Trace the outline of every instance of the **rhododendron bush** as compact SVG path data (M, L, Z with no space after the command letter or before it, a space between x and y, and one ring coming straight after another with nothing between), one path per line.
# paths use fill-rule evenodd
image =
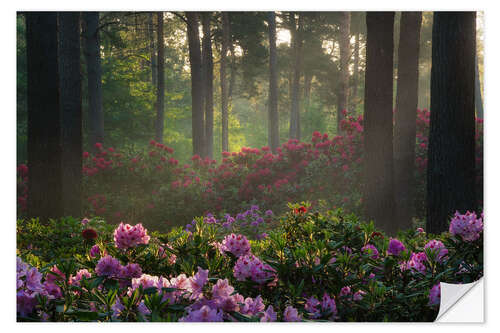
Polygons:
M86 216L101 216L108 222L117 223L126 219L130 222L143 221L149 228L165 231L171 226L183 225L195 217L209 212L235 214L253 204L264 206L278 213L286 211L286 202L310 201L314 207L341 207L346 211L361 214L362 199L361 195L363 150L363 118L346 115L342 123L342 136L330 137L315 131L309 143L290 140L282 145L276 154L272 154L268 147L256 148L244 148L239 152L224 152L220 162L193 156L190 163L181 165L174 155L174 149L151 140L149 148L143 151L130 150L116 151L113 147L105 148L99 143L95 146L98 151L95 155L84 152L84 206ZM425 215L426 172L429 117L429 110L419 110L417 114L416 161L416 194L415 203L417 218L423 219ZM26 210L28 170L25 164L18 166L18 216L22 217ZM482 196L482 121L478 118L476 136L477 142L476 157L478 194ZM482 207L482 197L478 200Z
M184 322L217 321L433 321L439 311L440 291L439 282L470 283L483 275L483 216L470 212L458 212L451 218L449 231L440 235L428 235L422 229L408 230L390 239L372 225L360 222L355 215L343 213L341 208L321 214L307 203L289 206L289 210L280 216L255 205L233 216L210 214L197 218L186 226L174 228L167 234L150 231L141 224L122 223L112 226L96 218L80 220L66 219L42 225L36 220L18 220L16 285L17 297L17 320L22 321L180 321Z

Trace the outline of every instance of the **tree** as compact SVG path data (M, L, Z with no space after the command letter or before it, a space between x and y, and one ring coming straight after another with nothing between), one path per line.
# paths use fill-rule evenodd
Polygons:
M191 84L192 106L192 130L193 154L203 156L204 140L204 124L203 101L202 61L201 56L199 33L199 13L193 12L186 12L187 22L187 32L189 48L189 58L191 70Z
M475 133L474 96L476 37L476 12L434 12L434 18L432 36L431 100L431 110L428 155L427 192L427 219L426 224L428 232L437 233L447 230L450 215L457 211L463 212L477 209L475 182Z
M276 17L275 12L269 12L268 22L269 32L269 86L268 119L268 143L273 153L277 153L277 149L279 146L279 126L278 103L278 75L277 62L276 39Z
M158 56L157 67L158 82L157 91L157 98L156 107L157 107L155 127L155 138L157 142L163 143L164 117L164 102L165 86L164 63L165 59L164 54L164 47L163 24L163 12L157 12L157 21L158 25L157 34Z
M479 67L478 62L477 55L476 53L475 60L475 96L476 112L477 118L482 119L483 119L484 115L482 98L481 91L481 87L479 71Z
M95 143L103 143L104 139L104 122L102 102L102 81L101 77L102 73L100 52L99 29L99 12L84 12L83 16L85 24L85 54L87 66L88 94L88 106L89 128L89 141L91 149L95 150Z
M149 44L150 54L151 76L151 81L153 86L156 87L157 85L157 76L158 78L157 69L157 57L155 44L154 31L153 17L153 13L149 13L148 16L148 32Z
M206 157L213 158L213 129L214 115L213 104L214 106L213 97L213 60L212 47L210 23L211 13L205 11L202 15L203 36L202 45L202 62L204 85L204 98L205 120L205 139L204 141L205 145L204 149Z
M229 94L227 80L227 54L231 43L230 36L230 29L229 14L226 12L222 12L222 35L220 69L221 100L221 111L222 133L222 151L229 151L228 140L228 104Z
M340 39L339 43L340 55L340 78L338 86L337 115L337 132L340 133L341 129L341 122L344 118L343 111L347 109L349 82L349 61L351 56L350 45L350 12L341 12L340 29Z
M61 125L61 112L59 96L58 41L57 31L58 27L57 13L53 12L40 13L36 12L28 12L26 16L27 85L28 115L28 167L29 171L28 194L28 217L39 217L41 221L62 216L63 211L62 184L62 172Z
M302 51L303 39L302 35L303 27L303 14L298 14L298 21L296 18L294 13L290 13L290 21L292 40L292 51L294 62L292 83L291 100L290 127L289 135L290 139L300 140L300 80L302 72Z
M60 100L61 114L62 158L62 202L64 215L77 217L81 216L82 190L82 97L82 89L80 65L80 12L61 12L58 14L59 24L59 43L58 47L59 55Z
M415 185L414 181L415 163L416 128L416 112L418 104L419 56L420 32L422 17L422 12L402 12L401 17L398 60L397 90L394 135L394 175L395 197L398 203L396 207L396 219L401 229L409 229L412 225L412 219L414 215L414 209Z
M393 62L393 42L394 12L368 12L366 16L367 34L366 59L364 117L364 179L365 183L363 197L365 213L366 218L375 221L376 225L387 232L394 233L394 206L393 183L393 130L392 126Z

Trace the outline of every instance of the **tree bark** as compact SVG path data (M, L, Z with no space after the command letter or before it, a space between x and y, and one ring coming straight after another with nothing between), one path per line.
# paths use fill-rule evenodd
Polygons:
M419 55L420 33L422 18L422 12L402 12L401 17L398 62L397 91L394 136L394 179L396 210L396 216L400 229L409 229L412 225L412 219L414 215L415 181L414 182L415 162L416 128L416 114L418 103Z
M483 102L482 100L481 87L479 71L477 55L476 53L475 60L475 96L476 112L477 118L482 119L484 118Z
M273 153L277 153L277 149L279 146L279 126L278 103L278 71L277 64L276 33L276 17L275 12L269 12L268 18L269 38L269 50L270 54L269 59L269 97L268 108L269 106L268 115L268 143Z
M359 74L359 62L360 56L359 58L360 49L359 51L360 42L359 37L360 39L360 33L356 33L355 37L353 67L353 84L350 98L351 110L355 112L358 101L358 94Z
M392 126L393 78L393 46L394 12L368 12L366 16L367 32L366 61L364 114L364 177L365 183L363 200L366 220L373 220L377 226L386 232L395 234L394 219L393 163L393 130Z
M341 123L344 118L343 112L347 109L348 94L349 82L349 62L351 54L350 49L350 40L349 36L350 28L350 12L342 12L341 16L340 29L340 41L339 45L340 51L340 79L338 89L338 97L337 124L337 132L340 133L341 131Z
M226 12L222 12L222 44L221 49L220 72L221 96L221 107L222 129L222 151L225 152L229 151L228 138L228 107L229 93L227 85L227 79L226 75L227 67L227 54L231 43L230 38L229 14Z
M205 124L205 150L205 156L211 159L213 158L213 124L214 120L213 99L213 60L212 47L210 23L211 13L205 11L202 15L203 36L202 45L202 58L204 73L203 77L204 79L204 92Z
M155 127L155 138L158 143L163 143L164 119L164 100L165 88L164 65L164 51L163 16L163 12L157 12L157 21L158 25L157 34L158 56L158 73L157 100L156 107L157 107Z
M62 189L62 170L61 125L60 127L61 113L59 94L58 39L57 32L58 28L57 13L53 12L27 12L26 18L27 85L28 113L28 165L29 173L27 209L29 217L39 217L41 221L46 221L50 218L57 218L62 216L63 212Z
M476 27L476 12L434 12L432 38L431 99L431 111L428 156L427 191L427 231L431 233L439 233L447 230L450 217L457 210L464 213L468 210L472 211L477 209L475 182L475 106L474 99L475 63L476 41L475 37Z
M87 65L88 89L88 99L89 135L89 141L91 149L96 152L95 143L103 143L104 139L104 121L102 103L102 82L101 75L102 73L101 66L99 32L99 12L84 12L83 16L85 24L85 53Z
M80 12L58 12L59 24L59 64L60 92L62 151L62 196L63 214L67 216L80 217L82 212L81 210L82 198L82 147L83 143L82 138L82 89L80 65Z
M148 28L149 42L151 71L151 80L152 84L156 89L157 83L157 76L158 78L157 69L157 58L155 40L154 36L154 32L153 13L149 13L148 20Z
M191 71L191 84L192 106L192 131L193 153L195 155L203 156L204 128L203 95L202 66L199 32L199 13L195 12L186 12L187 22L187 31L189 47L189 55Z
M290 139L300 140L300 131L301 133L300 124L300 80L302 72L302 48L303 42L302 38L303 22L303 15L298 14L298 26L296 23L295 14L291 13L290 20L294 27L292 30L293 59L294 63L292 87L291 106L290 128L289 135Z

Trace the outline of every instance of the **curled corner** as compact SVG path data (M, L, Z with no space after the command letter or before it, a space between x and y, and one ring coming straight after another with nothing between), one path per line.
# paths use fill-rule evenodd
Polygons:
M440 308L437 316L435 322L474 322L479 323L484 322L484 280L482 278L477 281L467 284L456 284L440 283L441 293Z

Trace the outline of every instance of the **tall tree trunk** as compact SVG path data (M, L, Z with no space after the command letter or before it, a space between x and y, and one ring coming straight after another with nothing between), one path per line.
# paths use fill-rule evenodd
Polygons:
M312 84L313 75L311 71L305 71L304 76L304 109L306 109L306 112L310 104L310 99Z
M341 16L340 29L340 40L339 44L340 54L340 77L338 89L338 97L337 124L337 132L340 133L341 131L341 122L344 118L343 112L347 109L349 81L349 62L351 54L350 49L350 40L349 36L350 28L350 12L342 12Z
M62 196L63 214L67 216L80 217L82 212L81 210L82 198L82 126L82 89L80 65L80 12L58 12L59 24L59 64L60 92L62 151Z
M472 211L477 208L475 181L475 134L474 95L476 36L476 12L434 12L432 38L431 99L431 108L428 159L427 190L427 232L438 233L447 230L450 216L457 210L464 213L468 210Z
M395 201L397 198L396 217L400 229L409 229L412 225L412 219L414 215L415 180L414 182L415 162L416 128L416 112L418 104L419 55L420 33L422 18L422 12L402 12L401 17L398 62L397 91L394 136L394 173Z
M479 71L477 54L476 53L475 60L475 96L476 112L477 118L482 119L484 118L483 104L481 91L481 87Z
M298 26L296 23L295 15L293 12L290 17L291 23L295 26L292 30L293 59L294 63L292 87L291 106L290 129L289 135L290 139L300 140L300 80L302 72L302 52L303 38L302 34L303 26L303 15L298 14Z
M59 94L58 42L57 29L58 31L57 12L27 12L26 18L27 85L28 113L28 167L29 173L27 209L29 217L39 217L41 221L46 221L50 218L59 218L63 213L62 190L62 167L61 128L60 124L61 118Z
M202 46L202 58L204 73L203 77L205 85L204 90L205 126L205 156L213 159L213 124L214 120L213 99L213 60L212 47L210 23L211 16L211 12L204 12L202 15L203 37Z
M151 71L151 76L152 84L156 89L157 83L157 76L158 78L157 69L157 59L156 48L155 43L154 32L153 13L149 13L148 20L148 30L149 42Z
M278 103L278 71L277 64L276 33L276 17L275 12L269 12L268 18L269 38L269 80L268 125L268 143L273 153L277 153L277 149L279 146L279 126Z
M157 142L163 143L164 119L164 100L165 88L164 65L164 51L163 16L163 12L157 12L157 21L158 25L157 34L158 58L158 77L157 96L157 100L156 107L157 107L155 127L155 138Z
M351 110L355 112L358 101L358 94L359 74L359 62L360 56L359 58L360 48L359 50L360 44L360 40L359 42L360 34L356 32L355 39L354 49L353 72L353 83L350 100Z
M189 47L189 55L191 71L191 84L192 106L192 131L193 153L195 155L203 156L204 138L204 123L203 100L203 84L202 65L199 32L199 13L195 12L186 12L187 22L187 31Z
M95 143L103 143L104 139L104 121L102 103L102 81L101 76L102 72L101 67L99 32L99 12L84 12L83 16L85 23L85 35L86 39L85 48L85 53L87 65L88 89L88 109L89 125L90 129L89 138L91 149L96 152Z
M222 151L225 152L229 151L228 138L228 104L229 94L227 84L226 72L227 68L227 53L229 49L231 43L230 38L230 32L229 17L227 12L222 12L222 44L221 49L220 72L221 96L221 107L222 129Z
M370 12L366 13L367 35L366 58L365 91L364 116L364 180L365 184L363 196L366 220L375 220L376 226L391 234L395 234L394 217L393 165L393 115L392 111L393 93L393 48L394 12Z

